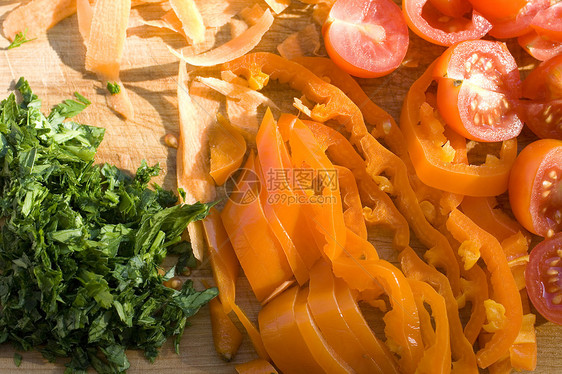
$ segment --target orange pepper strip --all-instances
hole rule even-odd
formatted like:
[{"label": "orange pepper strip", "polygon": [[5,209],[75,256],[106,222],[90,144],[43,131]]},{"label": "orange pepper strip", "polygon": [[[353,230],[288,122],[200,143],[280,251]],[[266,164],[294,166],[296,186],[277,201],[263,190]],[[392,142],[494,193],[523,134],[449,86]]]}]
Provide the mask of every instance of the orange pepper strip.
[{"label": "orange pepper strip", "polygon": [[466,324],[464,330],[464,334],[470,343],[474,344],[486,320],[486,311],[484,306],[484,302],[488,297],[488,281],[486,275],[480,266],[475,265],[469,270],[464,272],[464,277],[467,279],[463,283],[463,299],[471,302],[471,313],[470,318]]},{"label": "orange pepper strip", "polygon": [[297,193],[292,185],[293,171],[289,154],[277,126],[271,113],[268,108],[257,134],[256,141],[261,167],[261,187],[260,195],[263,208],[272,228],[281,244],[297,280],[300,284],[304,284],[308,279],[308,271],[321,255],[319,250],[310,234],[312,224],[309,219],[309,207],[305,204],[296,204]]},{"label": "orange pepper strip", "polygon": [[261,335],[264,346],[275,364],[282,372],[291,373],[301,373],[305,374],[322,372],[322,369],[314,358],[304,339],[295,320],[294,309],[299,287],[292,287],[284,292],[267,304],[260,310],[258,318]]},{"label": "orange pepper strip", "polygon": [[363,215],[363,209],[359,195],[358,188],[355,178],[349,169],[341,166],[336,166],[335,168],[337,172],[339,186],[342,196],[341,200],[344,206],[344,210],[343,212],[345,224],[348,228],[364,240],[367,240],[367,229]]},{"label": "orange pepper strip", "polygon": [[389,196],[385,193],[381,191],[369,174],[367,174],[364,160],[357,152],[348,140],[339,132],[323,124],[312,121],[302,121],[313,133],[322,148],[334,164],[343,166],[351,170],[356,179],[358,188],[361,196],[362,204],[366,205],[365,210],[367,222],[376,226],[380,225],[389,227],[394,233],[393,241],[395,248],[400,249],[406,247],[409,243],[409,227],[405,219],[396,207]]},{"label": "orange pepper strip", "polygon": [[203,225],[208,246],[210,264],[215,282],[219,290],[219,297],[226,314],[232,310],[232,305],[235,303],[236,281],[239,271],[239,263],[224,227],[219,213],[213,206],[207,216],[203,221]]},{"label": "orange pepper strip", "polygon": [[269,361],[270,359],[268,352],[265,347],[260,333],[254,324],[247,316],[244,311],[240,309],[240,307],[236,304],[232,304],[232,310],[236,315],[240,322],[244,327],[253,345],[255,350],[259,357],[265,360]]},{"label": "orange pepper strip", "polygon": [[463,329],[458,312],[458,306],[446,276],[441,273],[421,260],[412,248],[408,248],[400,253],[399,257],[402,269],[408,278],[426,282],[432,286],[444,298],[446,305],[449,324],[451,346],[452,356],[454,360],[453,365],[453,373],[478,373],[476,358],[471,344],[466,338],[463,333]]},{"label": "orange pepper strip", "polygon": [[354,369],[347,363],[343,359],[326,341],[316,323],[307,304],[307,300],[309,296],[309,290],[307,286],[299,290],[294,307],[294,316],[298,327],[304,339],[314,358],[326,373],[355,373]]},{"label": "orange pepper strip", "polygon": [[268,361],[261,359],[256,359],[251,361],[244,363],[236,365],[235,368],[238,374],[278,374],[278,372]]},{"label": "orange pepper strip", "polygon": [[244,166],[245,171],[237,182],[239,191],[231,195],[222,212],[222,220],[235,252],[256,297],[260,302],[265,299],[281,285],[292,278],[293,274],[282,249],[277,239],[271,229],[256,191],[257,173],[256,164],[259,163],[252,152]]},{"label": "orange pepper strip", "polygon": [[481,246],[481,256],[485,263],[490,274],[490,279],[494,294],[494,298],[505,308],[505,320],[486,345],[477,352],[479,367],[486,368],[503,357],[512,345],[520,330],[522,321],[522,307],[521,298],[515,282],[500,244],[493,236],[482,229],[458,210],[453,210],[446,224],[447,228],[459,243],[471,239],[479,242]]},{"label": "orange pepper strip", "polygon": [[410,224],[418,239],[425,245],[430,248],[424,255],[427,260],[432,266],[444,268],[454,293],[458,294],[460,290],[460,270],[453,251],[446,237],[431,225],[427,220],[409,183],[407,171],[405,165],[400,159],[390,152],[384,152],[385,148],[372,137],[365,136],[362,140],[362,146],[367,158],[367,172],[372,175],[378,175],[383,171],[393,176],[392,181],[399,195],[395,202]]},{"label": "orange pepper strip", "polygon": [[439,189],[470,196],[494,196],[503,193],[507,188],[509,172],[517,153],[517,141],[514,139],[503,142],[500,153],[500,158],[493,157],[487,159],[485,163],[478,165],[461,162],[457,163],[447,154],[454,150],[451,144],[447,144],[447,138],[443,135],[444,127],[440,120],[434,114],[433,109],[426,101],[426,91],[433,80],[433,72],[435,63],[433,63],[419,79],[413,83],[405,99],[400,120],[400,126],[405,137],[411,160],[418,176],[424,183]]},{"label": "orange pepper strip", "polygon": [[518,289],[521,290],[526,287],[524,274],[528,261],[528,257],[529,239],[521,232],[519,232],[501,241],[501,244],[503,249],[512,273],[515,279]]},{"label": "orange pepper strip", "polygon": [[[313,189],[305,185],[300,186],[310,199],[322,197],[322,200],[312,201],[310,205],[312,215],[308,218],[313,222],[313,233],[319,246],[327,257],[331,259],[339,257],[345,247],[346,230],[339,187],[337,182],[336,169],[320,147],[313,134],[302,122],[295,117],[292,121],[279,121],[281,133],[288,133],[293,167],[300,168],[314,172],[314,178],[321,182],[321,185],[312,185]],[[315,191],[322,194],[314,196]]]},{"label": "orange pepper strip", "polygon": [[435,322],[435,329],[434,331],[430,319],[426,320],[427,324],[422,323],[422,334],[424,329],[432,332],[430,341],[421,360],[415,372],[420,374],[425,373],[429,374],[448,373],[451,371],[451,353],[449,325],[448,321],[446,303],[443,297],[436,292],[430,285],[424,282],[409,278],[408,282],[413,291],[417,306],[418,311],[423,310],[427,312],[424,305],[424,302],[430,305],[433,318]]},{"label": "orange pepper strip", "polygon": [[327,342],[357,373],[386,373],[368,352],[354,333],[343,317],[335,291],[335,280],[329,264],[320,260],[311,271],[310,277],[308,301],[308,306],[313,318]]},{"label": "orange pepper strip", "polygon": [[213,339],[216,352],[220,355],[221,358],[228,362],[232,360],[239,348],[242,341],[242,335],[223,308],[219,299],[215,298],[209,302],[209,306]]},{"label": "orange pepper strip", "polygon": [[417,365],[423,354],[423,345],[417,308],[412,291],[407,280],[399,269],[384,260],[359,260],[341,257],[332,262],[333,270],[335,275],[345,280],[351,288],[360,291],[376,289],[382,287],[389,297],[392,308],[383,318],[385,325],[385,333],[389,347],[401,357],[399,361],[401,371],[409,373],[414,372]]},{"label": "orange pepper strip", "polygon": [[210,160],[210,175],[218,186],[223,185],[229,176],[241,166],[247,148],[244,138],[238,130],[231,126],[228,120],[221,116],[218,116],[217,124],[211,128],[209,136]]},{"label": "orange pepper strip", "polygon": [[466,215],[474,222],[494,236],[501,242],[511,236],[520,232],[530,239],[528,232],[516,221],[510,217],[500,209],[497,208],[498,204],[495,197],[472,197],[466,196],[461,204],[462,211]]},{"label": "orange pepper strip", "polygon": [[399,373],[398,365],[394,357],[386,345],[375,336],[362,314],[349,286],[341,278],[334,278],[335,284],[335,290],[341,313],[352,331],[357,336],[361,343],[380,366],[384,373]]}]

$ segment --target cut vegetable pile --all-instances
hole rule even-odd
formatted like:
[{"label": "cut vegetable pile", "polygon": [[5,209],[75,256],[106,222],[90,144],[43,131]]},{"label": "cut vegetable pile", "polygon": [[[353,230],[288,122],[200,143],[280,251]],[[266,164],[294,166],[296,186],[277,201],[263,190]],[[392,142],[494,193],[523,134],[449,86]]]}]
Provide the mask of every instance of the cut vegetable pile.
[{"label": "cut vegetable pile", "polygon": [[[540,0],[491,2],[475,0],[403,0],[401,9],[390,0],[310,0],[313,19],[321,25],[328,58],[318,56],[321,41],[316,24],[294,32],[276,48],[279,54],[252,51],[291,4],[289,0],[246,1],[169,0],[163,19],[145,23],[183,34],[188,47],[169,51],[180,59],[177,96],[180,122],[177,159],[177,181],[187,205],[166,208],[198,211],[173,223],[173,245],[180,222],[187,227],[195,259],[209,263],[219,295],[209,303],[215,351],[227,362],[234,358],[243,338],[237,326],[243,326],[259,358],[235,367],[239,373],[478,373],[481,368],[496,373],[535,369],[537,362],[536,316],[530,301],[547,320],[562,324],[562,257],[559,246],[562,225],[562,69],[560,29],[561,2]],[[77,10],[80,31],[87,46],[86,69],[95,72],[109,91],[108,105],[129,119],[134,111],[118,74],[131,6],[150,1],[77,0],[65,13],[56,10],[64,1],[48,3],[34,0],[12,12],[4,23],[4,33],[20,45]],[[425,41],[448,47],[409,88],[403,103],[399,123],[370,99],[352,75],[365,78],[383,76],[399,68],[408,48],[408,27]],[[153,291],[166,297],[191,297],[194,307],[178,302],[176,313],[193,312],[215,295],[212,289],[197,295],[186,286],[178,292],[161,285],[162,277],[151,273]],[[119,269],[104,269],[82,282],[84,291],[101,312],[111,307],[100,290]],[[526,51],[542,62],[523,82],[516,61],[502,39],[515,38]],[[255,321],[241,307],[236,290],[241,269],[261,310]],[[38,236],[64,245],[66,251],[83,253],[76,249],[76,227]],[[35,273],[40,291],[49,295],[36,302],[43,308],[56,306],[55,285]],[[115,353],[113,345],[95,343],[115,370],[124,370],[127,363],[117,362],[127,341]],[[25,32],[23,10],[43,5],[47,10],[41,22]],[[267,97],[270,83],[291,88],[288,100],[296,111]],[[24,105],[3,102],[2,115],[34,110],[32,95],[24,91]],[[26,200],[44,198],[35,188],[19,198],[24,216],[36,209]],[[5,262],[3,273],[30,268],[28,256]],[[391,242],[398,260],[389,262],[376,247],[377,240]],[[522,151],[517,139],[527,126],[539,139]],[[84,134],[67,139],[66,132],[81,132],[60,122],[55,124],[64,130],[60,142],[85,141]],[[214,46],[217,29],[229,25],[232,39]],[[127,323],[125,304],[112,298],[118,317]],[[89,348],[79,352],[95,367],[98,352]],[[166,243],[152,258],[158,263],[166,251]],[[101,184],[114,187],[123,181],[116,177]],[[220,204],[211,208],[223,190],[229,191]],[[13,228],[13,217],[3,224],[3,231]],[[29,166],[28,150],[19,162]],[[16,159],[8,152],[0,152],[11,163]],[[67,116],[61,106],[53,118]],[[146,351],[152,359],[158,343]],[[59,355],[77,354],[66,347]],[[0,145],[8,144],[8,135],[2,135]],[[3,217],[13,214],[3,205]],[[172,333],[182,335],[182,323]],[[478,40],[488,34],[496,40]],[[509,208],[499,202],[509,198]]]}]

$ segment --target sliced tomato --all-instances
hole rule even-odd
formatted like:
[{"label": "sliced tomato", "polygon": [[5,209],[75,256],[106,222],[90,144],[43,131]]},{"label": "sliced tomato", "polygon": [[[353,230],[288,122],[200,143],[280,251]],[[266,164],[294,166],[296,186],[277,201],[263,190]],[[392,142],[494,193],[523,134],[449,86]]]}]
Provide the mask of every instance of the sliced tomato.
[{"label": "sliced tomato", "polygon": [[531,72],[523,84],[525,97],[531,100],[527,101],[522,101],[522,115],[527,126],[538,136],[542,138],[547,138],[562,139],[562,53],[542,63]]},{"label": "sliced tomato", "polygon": [[522,150],[516,159],[511,172],[509,182],[509,199],[512,210],[516,218],[527,230],[544,237],[550,237],[562,230],[562,141],[554,139],[541,139],[530,144]]},{"label": "sliced tomato", "polygon": [[432,43],[445,46],[449,46],[464,40],[479,39],[483,37],[492,28],[492,24],[481,15],[475,11],[468,15],[463,15],[459,17],[452,17],[443,13],[431,2],[427,0],[403,0],[402,9],[404,13],[409,27],[420,37]]},{"label": "sliced tomato", "polygon": [[531,25],[539,35],[546,37],[554,41],[562,42],[562,2],[558,2],[545,9],[540,10],[532,20]]},{"label": "sliced tomato", "polygon": [[333,61],[342,69],[350,74],[358,77],[369,78],[381,76],[388,74],[397,68],[405,57],[409,43],[408,28],[401,14],[400,8],[391,0],[338,0],[334,4],[324,25],[323,32],[326,49]]},{"label": "sliced tomato", "polygon": [[472,6],[468,0],[430,0],[431,4],[442,13],[447,16],[458,18],[463,16],[472,10]]},{"label": "sliced tomato", "polygon": [[526,268],[525,275],[526,287],[529,298],[539,313],[552,322],[562,325],[562,250],[562,232],[551,238],[544,240],[535,246],[532,250],[529,257],[529,262]]},{"label": "sliced tomato", "polygon": [[517,114],[513,103],[519,96],[521,84],[516,62],[505,45],[501,42],[485,41],[466,41],[451,47],[441,56],[434,72],[438,81],[437,104],[440,113],[449,127],[468,139],[486,142],[502,141],[516,137],[521,132],[523,125]]},{"label": "sliced tomato", "polygon": [[528,33],[519,37],[518,40],[519,45],[527,51],[530,55],[538,60],[543,61],[549,60],[562,52],[562,42],[554,41],[541,36],[536,33],[537,32],[533,30]]},{"label": "sliced tomato", "polygon": [[526,5],[527,1],[525,0],[492,0],[494,1],[486,0],[469,0],[475,10],[479,12],[485,17],[490,20],[499,20],[512,18],[516,16],[520,10]]},{"label": "sliced tomato", "polygon": [[[547,8],[550,4],[550,0],[528,0],[515,16],[505,19],[492,21],[494,27],[490,30],[489,34],[498,39],[506,39],[520,36],[532,31],[531,23],[538,12]],[[495,2],[489,0],[489,3],[494,4]]]}]

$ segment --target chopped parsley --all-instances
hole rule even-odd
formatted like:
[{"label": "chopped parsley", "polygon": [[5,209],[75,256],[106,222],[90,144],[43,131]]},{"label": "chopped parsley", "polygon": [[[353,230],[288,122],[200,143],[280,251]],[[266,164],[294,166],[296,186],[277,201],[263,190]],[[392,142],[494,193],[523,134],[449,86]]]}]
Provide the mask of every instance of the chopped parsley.
[{"label": "chopped parsley", "polygon": [[31,39],[27,39],[26,35],[27,33],[27,29],[26,29],[22,32],[20,32],[15,35],[14,40],[7,48],[8,49],[12,49],[20,46],[26,43],[36,39],[37,38]]},{"label": "chopped parsley", "polygon": [[[125,353],[127,349],[142,349],[149,360],[153,361],[167,338],[174,337],[176,351],[189,318],[218,293],[215,288],[197,292],[189,279],[179,291],[163,286],[162,281],[174,276],[177,268],[173,268],[164,275],[159,274],[160,264],[169,251],[179,252],[182,258],[177,270],[191,263],[191,246],[179,238],[189,222],[205,218],[212,204],[175,205],[178,197],[155,184],[153,189],[147,187],[151,178],[159,174],[159,167],[142,163],[133,177],[112,165],[94,165],[94,157],[104,135],[104,129],[64,120],[80,112],[90,103],[80,95],[57,106],[46,117],[40,112],[41,103],[24,79],[20,79],[16,86],[24,100],[20,104],[13,93],[0,104],[0,343],[10,342],[19,350],[39,350],[47,360],[53,361],[60,357],[69,357],[66,373],[85,373],[90,366],[100,373],[119,373],[127,370],[129,362]],[[14,355],[14,363],[18,364],[22,357]]]},{"label": "chopped parsley", "polygon": [[107,88],[111,95],[115,95],[120,93],[121,89],[119,84],[115,82],[108,82],[107,84]]}]

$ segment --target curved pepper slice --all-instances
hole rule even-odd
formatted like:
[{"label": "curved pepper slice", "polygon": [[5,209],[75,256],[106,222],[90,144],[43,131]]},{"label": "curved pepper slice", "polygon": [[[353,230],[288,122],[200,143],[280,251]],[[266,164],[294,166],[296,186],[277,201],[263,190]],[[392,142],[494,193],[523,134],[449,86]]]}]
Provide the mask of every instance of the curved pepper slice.
[{"label": "curved pepper slice", "polygon": [[218,186],[223,185],[231,174],[241,166],[246,150],[246,142],[243,136],[235,129],[231,126],[228,120],[219,115],[216,125],[211,128],[209,135],[210,161],[210,175]]},{"label": "curved pepper slice", "polygon": [[310,234],[311,224],[309,219],[310,213],[310,207],[305,204],[297,204],[298,191],[294,191],[294,187],[291,182],[294,174],[289,154],[271,112],[267,110],[257,135],[256,142],[259,156],[261,173],[259,173],[261,186],[260,195],[262,206],[271,228],[282,246],[295,277],[300,284],[304,284],[308,279],[308,271],[320,256],[320,252],[315,244],[314,239]]},{"label": "curved pepper slice", "polygon": [[293,277],[292,272],[285,255],[264,214],[256,188],[258,189],[256,165],[257,161],[252,152],[244,166],[244,171],[237,183],[238,189],[231,195],[222,212],[222,220],[235,252],[256,297],[259,301],[263,301],[279,287]]},{"label": "curved pepper slice", "polygon": [[297,295],[299,291],[299,287],[293,287],[285,291],[263,307],[259,313],[258,318],[261,336],[265,348],[270,355],[274,363],[282,372],[302,374],[317,373],[322,372],[322,368],[313,357],[297,325],[294,314],[294,309]]},{"label": "curved pepper slice", "polygon": [[407,280],[399,269],[384,260],[359,260],[341,257],[332,262],[334,274],[346,281],[350,288],[360,291],[382,288],[389,297],[392,308],[383,318],[385,325],[385,333],[388,347],[400,356],[399,364],[402,371],[409,373],[414,372],[417,365],[423,354],[423,344],[420,329],[420,323],[417,309],[413,294]]},{"label": "curved pepper slice", "polygon": [[485,163],[479,165],[461,162],[457,163],[453,162],[455,149],[443,134],[444,126],[434,113],[434,109],[426,101],[426,91],[433,80],[433,72],[435,63],[433,63],[419,79],[413,83],[404,102],[400,121],[400,125],[405,137],[411,159],[417,174],[422,181],[430,186],[452,192],[472,196],[494,196],[506,192],[509,172],[517,153],[517,141],[513,139],[502,142],[499,158],[489,155]]},{"label": "curved pepper slice", "polygon": [[444,299],[446,304],[449,325],[452,356],[454,360],[453,365],[454,372],[463,373],[470,373],[477,374],[478,372],[475,353],[472,348],[472,344],[467,340],[463,333],[463,329],[458,311],[458,305],[446,276],[441,273],[421,260],[412,248],[408,248],[400,253],[399,257],[402,269],[408,278],[414,279],[425,282],[432,286]]},{"label": "curved pepper slice", "polygon": [[207,216],[203,221],[203,225],[206,237],[209,254],[209,258],[212,271],[215,282],[219,290],[219,297],[225,313],[229,313],[232,309],[232,305],[235,303],[236,285],[240,266],[222,222],[220,214],[213,206]]},{"label": "curved pepper slice", "polygon": [[341,193],[341,200],[343,204],[343,214],[346,227],[363,239],[367,241],[367,229],[365,224],[365,220],[363,216],[363,211],[357,185],[355,178],[349,169],[341,166],[334,166],[337,173],[338,181]]},{"label": "curved pepper slice", "polygon": [[278,374],[278,372],[268,361],[261,359],[256,359],[251,361],[244,363],[236,365],[235,368],[238,374]]},{"label": "curved pepper slice", "polygon": [[325,262],[319,261],[311,271],[310,275],[309,290],[307,303],[313,317],[327,343],[358,373],[386,373],[374,358],[368,352],[351,329],[347,322],[343,317],[335,291],[335,281],[330,266]]},{"label": "curved pepper slice", "polygon": [[505,308],[505,318],[502,323],[486,345],[477,352],[479,367],[486,368],[503,357],[512,345],[520,330],[522,321],[522,304],[518,289],[500,244],[493,236],[482,229],[458,210],[453,210],[446,224],[447,228],[459,243],[471,239],[479,242],[481,246],[481,256],[485,263],[490,274],[490,281],[492,286],[494,299]]},{"label": "curved pepper slice", "polygon": [[431,331],[429,340],[423,356],[417,366],[416,373],[425,374],[451,373],[451,353],[449,325],[448,321],[446,305],[444,298],[440,295],[427,283],[411,279],[408,280],[414,294],[418,311],[422,310],[427,313],[424,303],[429,304],[433,318],[435,322],[435,330],[433,330],[432,324],[430,318],[422,320],[420,317],[422,331],[427,330]]},{"label": "curved pepper slice", "polygon": [[388,227],[394,232],[393,240],[394,244],[397,249],[401,249],[408,245],[409,241],[409,228],[405,219],[396,207],[389,196],[385,193],[381,191],[369,174],[367,174],[364,160],[357,152],[348,140],[339,132],[323,124],[312,121],[302,121],[313,133],[319,143],[333,163],[347,168],[352,172],[355,177],[364,209],[365,219],[371,225]]}]

